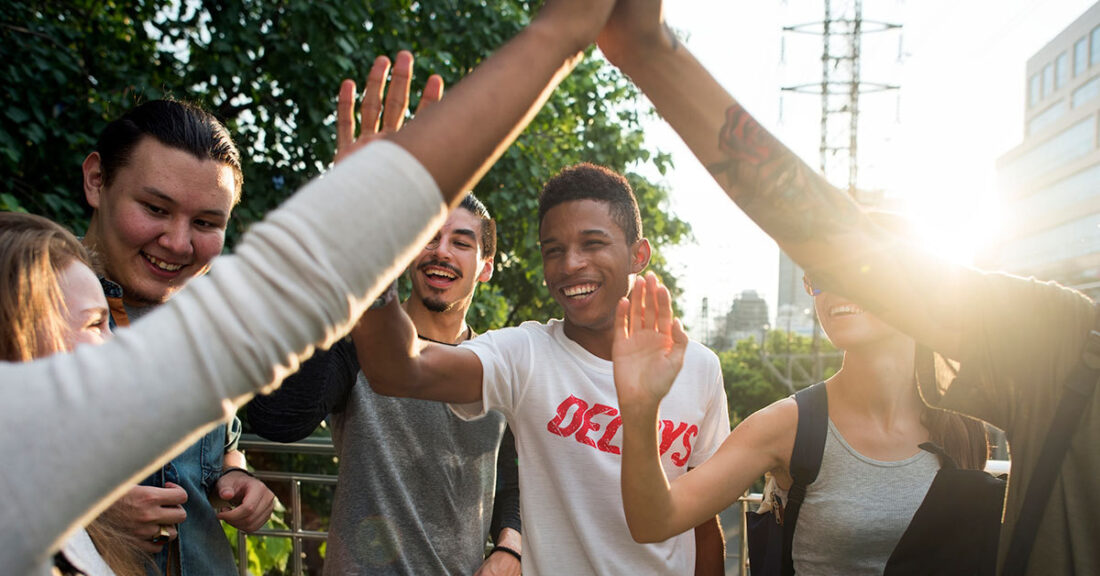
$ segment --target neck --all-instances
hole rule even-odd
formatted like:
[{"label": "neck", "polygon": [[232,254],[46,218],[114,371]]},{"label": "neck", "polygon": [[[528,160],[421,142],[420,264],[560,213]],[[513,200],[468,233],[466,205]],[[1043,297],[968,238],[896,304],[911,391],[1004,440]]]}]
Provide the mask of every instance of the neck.
[{"label": "neck", "polygon": [[905,417],[920,413],[922,404],[914,379],[914,344],[908,338],[898,338],[864,350],[846,351],[841,369],[829,381],[830,402],[835,399],[850,409],[890,421],[897,417]]},{"label": "neck", "polygon": [[469,329],[465,321],[465,315],[468,309],[468,303],[462,303],[449,310],[442,312],[435,312],[427,309],[413,297],[404,303],[404,308],[412,321],[420,337],[436,342],[448,344],[456,344],[468,338],[470,334]]},{"label": "neck", "polygon": [[579,327],[564,319],[564,332],[567,337],[578,344],[588,352],[604,360],[611,360],[614,337],[613,328],[601,329],[594,329]]}]

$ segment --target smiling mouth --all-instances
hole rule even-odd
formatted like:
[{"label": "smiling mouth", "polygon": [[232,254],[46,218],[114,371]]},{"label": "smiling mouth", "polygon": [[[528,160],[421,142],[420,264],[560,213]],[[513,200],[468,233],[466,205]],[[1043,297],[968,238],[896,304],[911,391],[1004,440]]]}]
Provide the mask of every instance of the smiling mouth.
[{"label": "smiling mouth", "polygon": [[864,312],[863,309],[853,304],[846,304],[842,305],[837,305],[830,308],[829,313],[830,317],[846,316],[862,314]]},{"label": "smiling mouth", "polygon": [[141,255],[151,264],[162,271],[169,272],[176,272],[182,269],[185,265],[181,264],[173,264],[159,259],[142,251]]},{"label": "smiling mouth", "polygon": [[594,293],[599,287],[599,285],[595,283],[585,283],[561,288],[562,294],[568,298],[575,299],[573,298],[579,299]]}]

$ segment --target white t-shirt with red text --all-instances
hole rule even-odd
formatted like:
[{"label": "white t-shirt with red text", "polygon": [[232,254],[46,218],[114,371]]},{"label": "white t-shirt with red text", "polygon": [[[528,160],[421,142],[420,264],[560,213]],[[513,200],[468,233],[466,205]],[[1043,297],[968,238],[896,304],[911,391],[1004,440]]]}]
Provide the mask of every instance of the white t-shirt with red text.
[{"label": "white t-shirt with red text", "polygon": [[[451,406],[460,417],[474,419],[495,408],[505,415],[517,441],[523,530],[523,573],[528,576],[543,574],[602,574],[609,575],[692,574],[696,560],[693,530],[657,544],[637,544],[630,536],[623,511],[620,483],[622,433],[611,362],[594,356],[564,334],[562,320],[553,320],[546,324],[527,322],[518,327],[492,331],[461,344],[478,355],[483,367],[483,401],[478,403]],[[670,480],[699,465],[716,451],[729,433],[728,411],[718,358],[704,346],[690,342],[680,374],[660,407],[662,464]]]}]

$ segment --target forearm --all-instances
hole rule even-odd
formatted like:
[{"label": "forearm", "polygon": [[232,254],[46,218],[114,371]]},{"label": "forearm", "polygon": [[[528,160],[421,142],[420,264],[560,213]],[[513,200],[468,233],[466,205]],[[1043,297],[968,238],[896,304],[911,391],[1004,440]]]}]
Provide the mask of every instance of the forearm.
[{"label": "forearm", "polygon": [[623,432],[621,483],[625,516],[632,536],[638,543],[659,542],[687,529],[673,531],[670,525],[672,506],[670,486],[660,461],[657,422],[657,404],[635,407],[623,405],[621,411]]},{"label": "forearm", "polygon": [[[0,382],[27,382],[29,386],[0,389],[3,411],[0,456],[11,462],[34,462],[12,473],[0,473],[5,491],[19,504],[0,508],[0,556],[9,560],[12,573],[26,573],[30,564],[47,557],[69,528],[85,523],[121,492],[122,485],[141,477],[191,443],[216,422],[225,420],[248,395],[287,376],[318,345],[327,345],[343,334],[373,296],[394,278],[440,224],[445,209],[431,179],[399,149],[375,144],[313,183],[250,230],[234,255],[217,259],[211,273],[190,283],[186,289],[132,328],[120,331],[111,342],[21,365],[0,364]],[[82,470],[78,487],[55,472],[60,469]],[[39,430],[41,421],[51,422],[48,433],[25,434],[26,430]],[[47,509],[42,510],[42,493],[50,493]]]},{"label": "forearm", "polygon": [[878,228],[846,193],[834,187],[771,134],[709,74],[684,46],[666,36],[640,43],[616,56],[618,63],[654,103],[659,113],[671,124],[729,197],[811,275],[817,285],[849,298],[923,342],[949,355],[958,349],[957,329],[951,323],[961,306],[953,286],[959,267],[935,260]]},{"label": "forearm", "polygon": [[373,390],[384,395],[402,397],[415,396],[420,381],[418,364],[420,356],[416,327],[401,305],[394,298],[384,306],[366,311],[352,330],[351,334],[360,368]]},{"label": "forearm", "polygon": [[222,471],[232,468],[236,468],[247,469],[247,462],[244,453],[239,450],[232,450],[225,453],[223,458]]},{"label": "forearm", "polygon": [[278,442],[297,442],[311,435],[330,413],[339,410],[356,381],[359,369],[355,356],[354,346],[345,338],[334,344],[329,350],[320,351],[304,363],[299,371],[286,379],[280,388],[269,395],[258,395],[246,407],[248,420],[252,430],[261,437]]},{"label": "forearm", "polygon": [[[452,89],[443,100],[420,113],[391,139],[411,152],[430,172],[452,206],[472,187],[524,129],[559,83],[578,62],[584,49],[593,41],[597,30],[589,24],[582,29],[573,22],[577,19],[561,17],[560,2],[556,11],[546,6],[530,25],[487,59]],[[598,24],[603,22],[598,10],[585,9]]]},{"label": "forearm", "polygon": [[497,460],[497,479],[498,489],[494,499],[492,519],[490,533],[495,542],[500,543],[500,533],[510,528],[517,534],[522,531],[522,524],[520,512],[520,499],[517,456],[514,437],[510,429],[506,427],[500,443]]},{"label": "forearm", "polygon": [[696,550],[696,557],[695,576],[723,576],[725,572],[725,541],[719,518],[716,516],[696,527],[694,531]]}]

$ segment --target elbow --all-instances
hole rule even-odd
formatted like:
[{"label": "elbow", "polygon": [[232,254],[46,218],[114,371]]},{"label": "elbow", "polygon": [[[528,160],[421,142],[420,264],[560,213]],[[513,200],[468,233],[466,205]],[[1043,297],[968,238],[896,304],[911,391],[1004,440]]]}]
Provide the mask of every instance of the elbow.
[{"label": "elbow", "polygon": [[664,532],[661,525],[645,525],[645,523],[636,519],[633,522],[628,515],[627,521],[628,527],[632,538],[635,542],[643,544],[658,543],[667,540],[671,535]]},{"label": "elbow", "polygon": [[379,395],[404,398],[410,396],[410,387],[407,385],[396,385],[391,381],[386,379],[368,378],[367,380],[372,390]]}]

